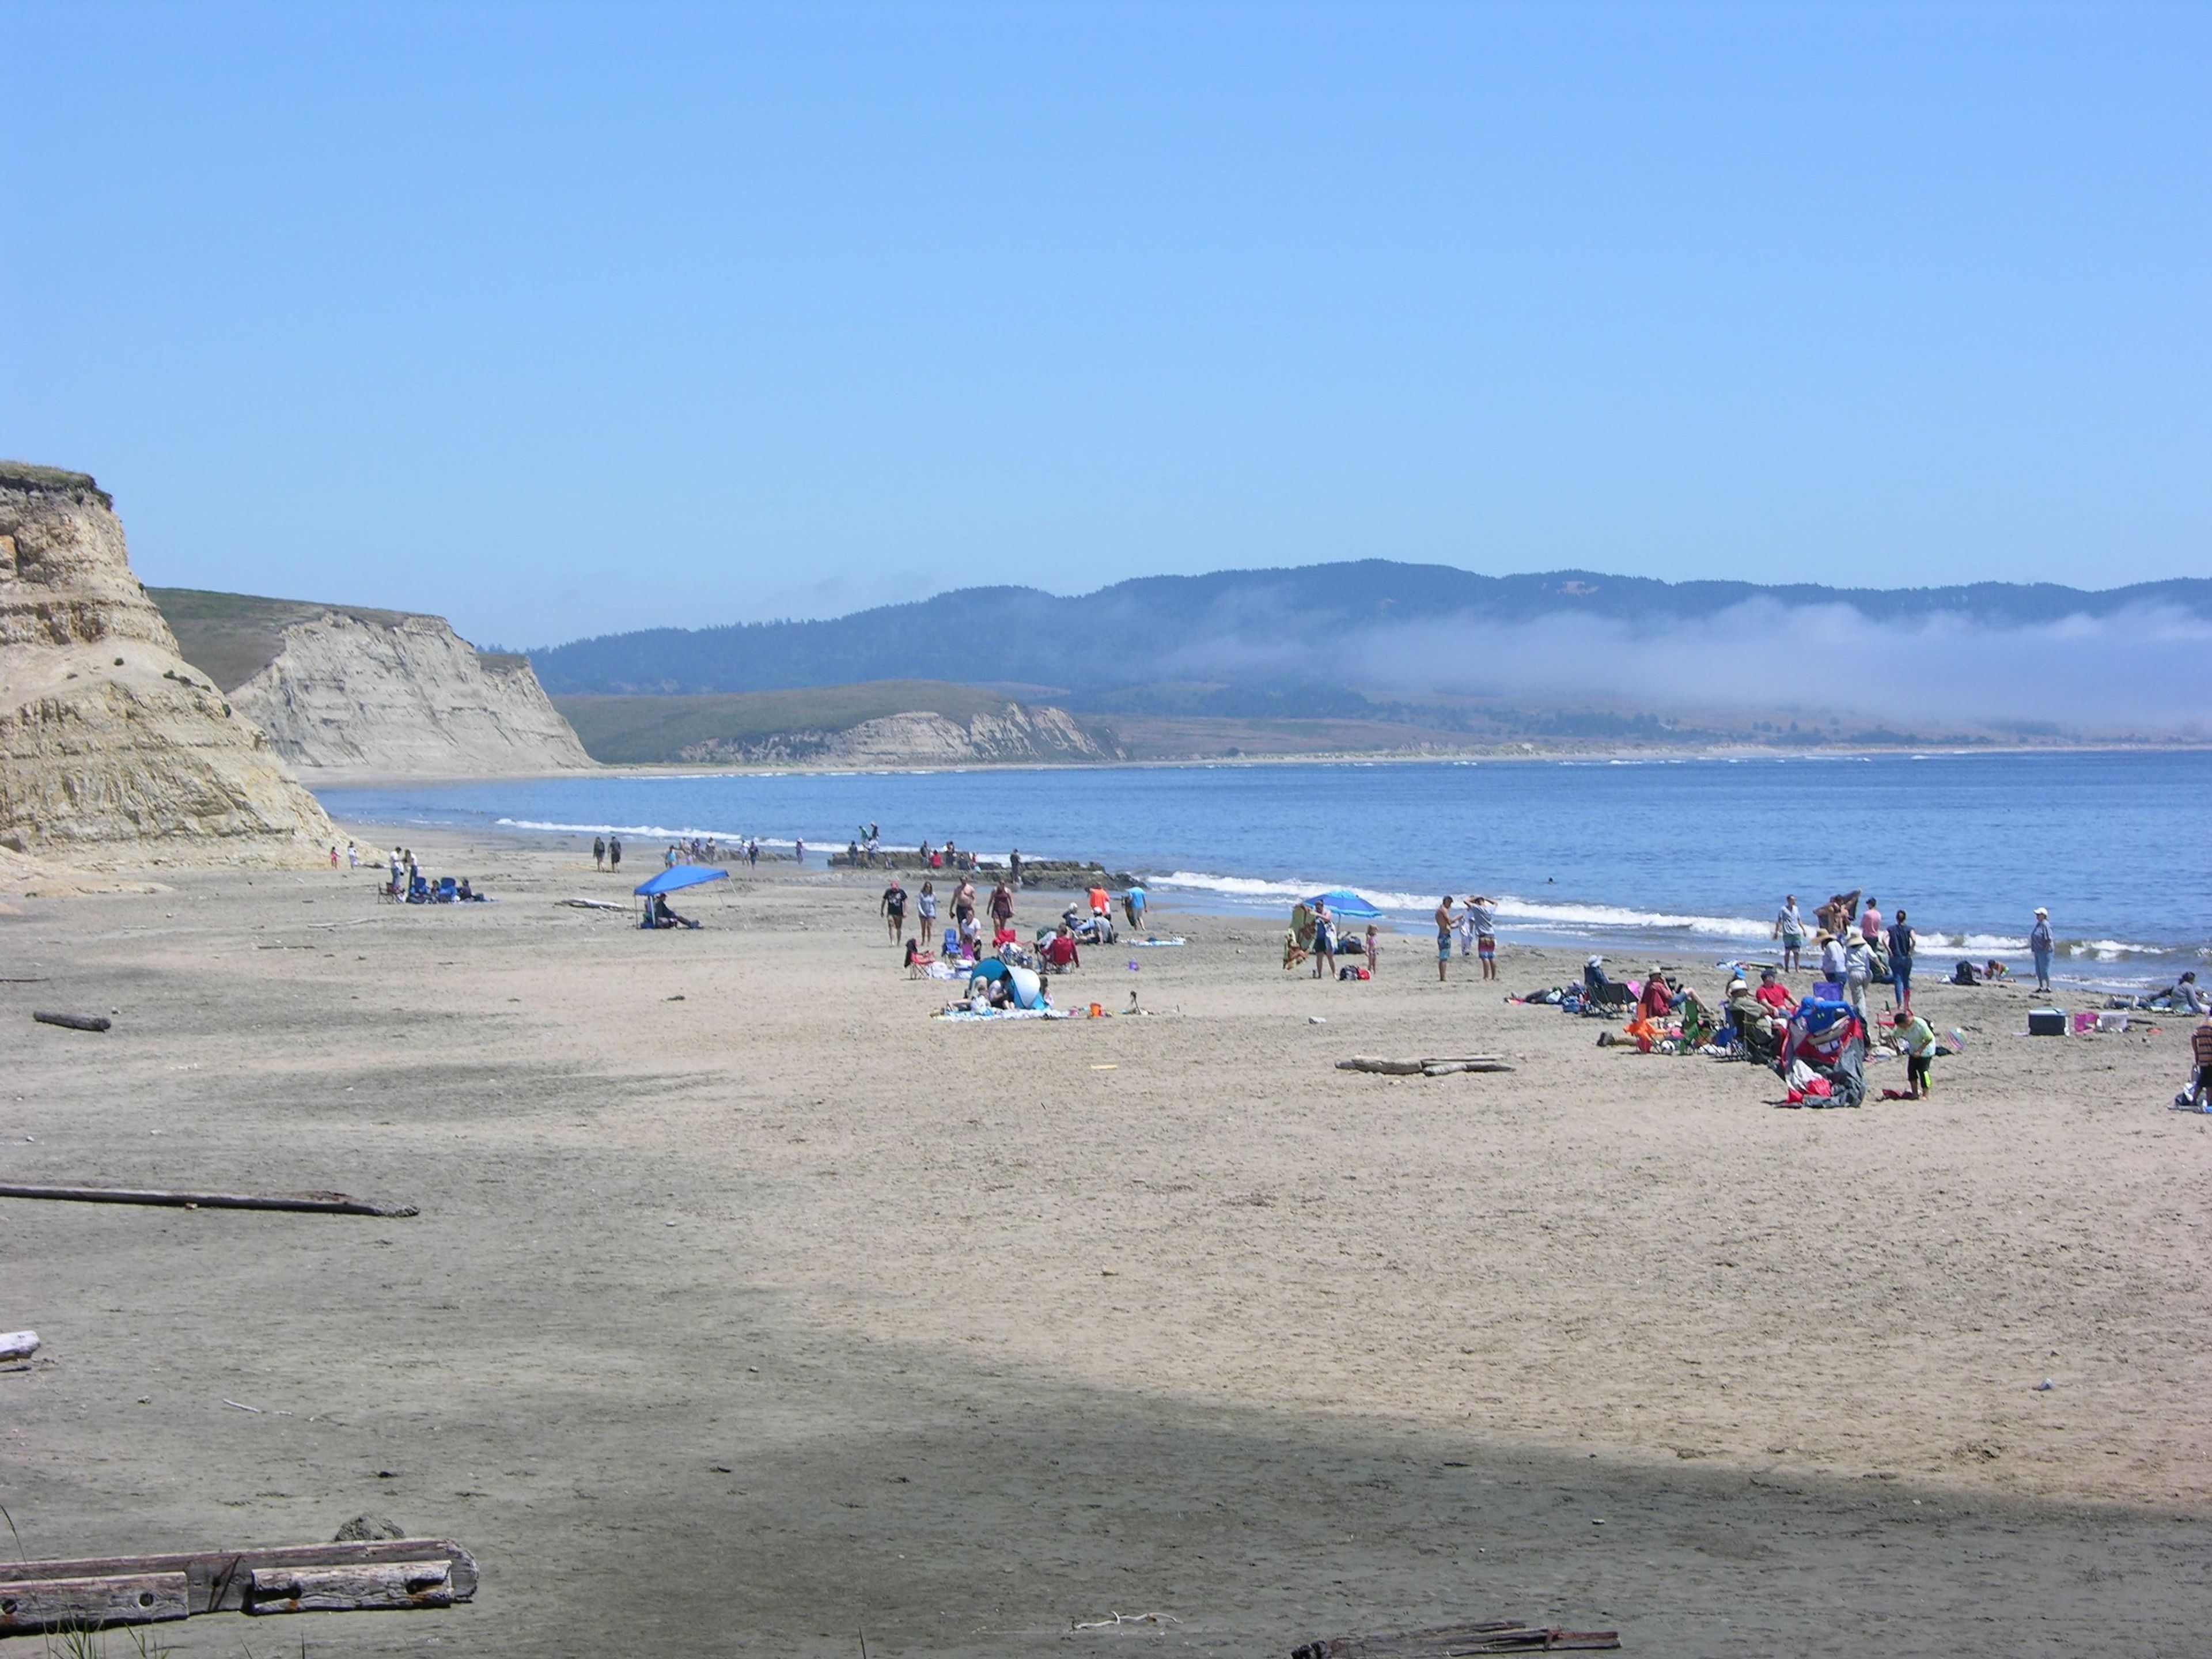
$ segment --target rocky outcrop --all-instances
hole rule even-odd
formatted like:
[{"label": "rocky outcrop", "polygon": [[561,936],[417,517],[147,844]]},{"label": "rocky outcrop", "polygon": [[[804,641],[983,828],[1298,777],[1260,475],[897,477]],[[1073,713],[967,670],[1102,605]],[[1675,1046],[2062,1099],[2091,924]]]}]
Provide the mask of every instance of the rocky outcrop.
[{"label": "rocky outcrop", "polygon": [[508,775],[587,769],[594,765],[574,731],[549,701],[524,657],[478,652],[439,617],[320,609],[284,626],[274,658],[230,692],[233,703],[265,730],[280,754],[302,770],[338,769],[415,775]]},{"label": "rocky outcrop", "polygon": [[813,763],[844,765],[916,765],[1021,762],[1091,762],[1118,759],[1118,751],[1058,708],[1009,702],[998,711],[975,713],[964,726],[937,712],[912,711],[866,720],[841,731],[794,731],[743,740],[715,739],[686,744],[678,757],[690,763]]},{"label": "rocky outcrop", "polygon": [[329,845],[335,832],[319,806],[287,771],[263,734],[238,714],[214,684],[188,666],[166,621],[130,570],[124,532],[110,499],[87,475],[0,462],[0,846],[76,863],[302,862]]}]

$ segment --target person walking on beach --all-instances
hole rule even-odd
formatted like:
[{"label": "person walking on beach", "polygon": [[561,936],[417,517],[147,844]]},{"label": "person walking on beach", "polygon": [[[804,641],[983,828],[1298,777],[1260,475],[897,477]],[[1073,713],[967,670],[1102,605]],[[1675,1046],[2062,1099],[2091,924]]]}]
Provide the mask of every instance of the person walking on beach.
[{"label": "person walking on beach", "polygon": [[879,909],[888,921],[890,941],[895,946],[902,941],[908,895],[894,872],[881,898]]},{"label": "person walking on beach", "polygon": [[2039,906],[2034,911],[2034,923],[2027,939],[2033,957],[2037,980],[2036,991],[2047,994],[2051,989],[2051,968],[2055,942],[2046,908]]},{"label": "person walking on beach", "polygon": [[1846,964],[1846,951],[1842,941],[1824,929],[1819,935],[1820,956],[1820,972],[1823,981],[1841,987],[1844,977]]},{"label": "person walking on beach", "polygon": [[805,845],[802,837],[794,841],[794,857],[796,861],[803,866],[805,859]]},{"label": "person walking on beach", "polygon": [[1859,932],[1869,946],[1879,949],[1883,930],[1883,921],[1878,901],[1869,896],[1859,920]]},{"label": "person walking on beach", "polygon": [[988,901],[988,911],[994,925],[994,936],[1010,927],[1014,914],[1014,902],[1012,890],[1004,879],[995,884]]},{"label": "person walking on beach", "polygon": [[356,842],[349,839],[347,844],[347,857],[349,870],[358,870],[360,864],[360,860]]},{"label": "person walking on beach", "polygon": [[1867,991],[1873,976],[1874,949],[1863,933],[1851,937],[1844,948],[1844,986],[1845,1000],[1863,1024],[1866,1017],[1865,1004]]},{"label": "person walking on beach", "polygon": [[1463,928],[1474,932],[1482,980],[1492,981],[1497,980],[1494,901],[1486,896],[1471,896],[1467,901],[1462,922]]},{"label": "person walking on beach", "polygon": [[954,921],[959,924],[963,936],[967,930],[967,924],[974,919],[976,904],[976,896],[972,882],[963,878],[955,891],[953,901]]},{"label": "person walking on beach", "polygon": [[604,836],[595,836],[592,849],[594,858],[595,870],[603,870],[605,866],[607,843]]},{"label": "person walking on beach", "polygon": [[618,835],[610,836],[608,846],[609,868],[618,872],[623,854],[622,844]]},{"label": "person walking on beach", "polygon": [[939,903],[932,881],[924,879],[916,901],[919,921],[918,933],[926,939],[934,938],[936,922],[939,913]]},{"label": "person walking on beach", "polygon": [[759,844],[757,837],[748,838],[746,848],[747,861],[750,868],[757,869],[759,857]]},{"label": "person walking on beach", "polygon": [[1452,940],[1455,921],[1452,911],[1453,900],[1449,894],[1441,899],[1434,915],[1437,936],[1437,965],[1438,983],[1445,982],[1452,951]]},{"label": "person walking on beach", "polygon": [[1906,911],[1900,908],[1895,913],[1895,918],[1887,934],[1887,954],[1891,972],[1895,1012],[1909,1015],[1911,1012],[1911,983],[1913,957],[1917,946],[1917,934],[1908,923]]},{"label": "person walking on beach", "polygon": [[1806,938],[1804,926],[1798,911],[1795,895],[1785,896],[1784,904],[1776,918],[1771,936],[1782,944],[1782,971],[1797,971],[1802,967],[1801,954]]}]

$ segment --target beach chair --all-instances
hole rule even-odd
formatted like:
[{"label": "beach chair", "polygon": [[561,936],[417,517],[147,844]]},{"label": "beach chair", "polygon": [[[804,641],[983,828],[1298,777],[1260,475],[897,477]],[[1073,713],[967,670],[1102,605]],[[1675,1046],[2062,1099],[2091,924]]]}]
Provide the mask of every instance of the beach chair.
[{"label": "beach chair", "polygon": [[1609,1016],[1626,1013],[1635,1006],[1635,998],[1626,983],[1610,979],[1599,964],[1593,963],[1585,966],[1582,1012],[1586,1014]]},{"label": "beach chair", "polygon": [[450,903],[457,902],[457,879],[449,876],[440,879],[436,890],[435,902]]}]

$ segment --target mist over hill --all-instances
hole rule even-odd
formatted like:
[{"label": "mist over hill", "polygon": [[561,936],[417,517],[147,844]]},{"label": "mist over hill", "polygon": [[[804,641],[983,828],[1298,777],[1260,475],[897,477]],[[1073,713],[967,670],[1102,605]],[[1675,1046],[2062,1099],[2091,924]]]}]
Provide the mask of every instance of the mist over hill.
[{"label": "mist over hill", "polygon": [[695,693],[781,690],[897,678],[952,679],[1043,689],[1070,707],[1098,712],[1275,718],[1370,717],[1413,703],[1463,698],[1661,708],[1842,712],[1939,729],[1952,724],[2191,733],[2212,730],[2212,579],[2183,579],[2094,592],[2046,584],[1883,590],[1711,581],[1674,583],[1577,570],[1492,578],[1446,567],[1367,561],[1294,568],[1137,579],[1074,598],[1014,586],[966,589],[830,620],[646,630],[575,641],[530,653],[542,681],[555,693]]}]

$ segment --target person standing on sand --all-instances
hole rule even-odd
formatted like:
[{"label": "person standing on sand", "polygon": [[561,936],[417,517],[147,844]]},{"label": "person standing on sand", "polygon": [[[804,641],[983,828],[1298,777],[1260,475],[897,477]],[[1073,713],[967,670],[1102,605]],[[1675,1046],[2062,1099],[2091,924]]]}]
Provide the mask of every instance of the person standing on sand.
[{"label": "person standing on sand", "polygon": [[1433,914],[1437,936],[1437,963],[1438,983],[1445,982],[1452,950],[1452,938],[1455,921],[1452,912],[1452,897],[1446,894]]},{"label": "person standing on sand", "polygon": [[1327,980],[1334,980],[1336,943],[1334,921],[1324,902],[1316,899],[1313,907],[1314,927],[1312,951],[1316,959],[1315,978]]},{"label": "person standing on sand", "polygon": [[1010,851],[1008,864],[1009,867],[1009,879],[1012,886],[1018,890],[1022,879],[1023,862],[1018,847]]},{"label": "person standing on sand", "polygon": [[358,870],[360,864],[360,860],[356,842],[349,839],[347,844],[347,858],[349,870]]},{"label": "person standing on sand", "polygon": [[1917,947],[1917,933],[1908,925],[1906,910],[1900,908],[1895,912],[1895,921],[1886,935],[1896,1012],[1907,1014],[1911,1013],[1911,983],[1913,957]]},{"label": "person standing on sand", "polygon": [[1867,900],[1858,924],[1861,935],[1869,947],[1879,950],[1881,945],[1883,929],[1882,915],[1877,901],[1870,896]]},{"label": "person standing on sand", "polygon": [[939,913],[939,903],[932,881],[925,878],[917,898],[920,934],[926,939],[934,939],[936,921]]},{"label": "person standing on sand", "polygon": [[2055,942],[2046,908],[2039,906],[2034,911],[2034,923],[2027,939],[2033,959],[2037,980],[2036,991],[2046,994],[2051,990],[2050,976]]},{"label": "person standing on sand", "polygon": [[1366,927],[1364,942],[1367,969],[1370,980],[1376,978],[1379,958],[1379,939],[1377,926],[1371,922]]},{"label": "person standing on sand", "polygon": [[988,902],[988,909],[994,926],[994,935],[1010,927],[1014,915],[1014,902],[1012,890],[1004,879],[995,884]]},{"label": "person standing on sand", "polygon": [[965,935],[969,925],[974,919],[976,905],[976,896],[972,882],[963,878],[955,891],[953,903],[954,921],[960,925],[962,934]]},{"label": "person standing on sand", "polygon": [[879,909],[888,920],[890,941],[896,947],[903,938],[907,895],[894,872],[880,902]]},{"label": "person standing on sand", "polygon": [[1798,971],[1802,966],[1801,953],[1807,936],[1794,894],[1785,896],[1785,902],[1775,921],[1771,936],[1782,944],[1782,971]]},{"label": "person standing on sand", "polygon": [[1866,994],[1873,977],[1874,948],[1862,933],[1851,937],[1844,947],[1844,1000],[1863,1024],[1866,1017]]},{"label": "person standing on sand", "polygon": [[802,837],[794,841],[794,857],[796,861],[803,866],[805,860],[805,844]]},{"label": "person standing on sand", "polygon": [[609,866],[611,871],[618,871],[622,860],[623,852],[621,841],[618,835],[610,836],[608,849]]},{"label": "person standing on sand", "polygon": [[1475,936],[1481,979],[1491,981],[1497,979],[1494,902],[1487,896],[1472,896],[1467,900],[1463,925],[1470,927]]},{"label": "person standing on sand", "polygon": [[605,869],[607,849],[606,841],[603,836],[595,836],[592,849],[594,859],[595,869]]}]

